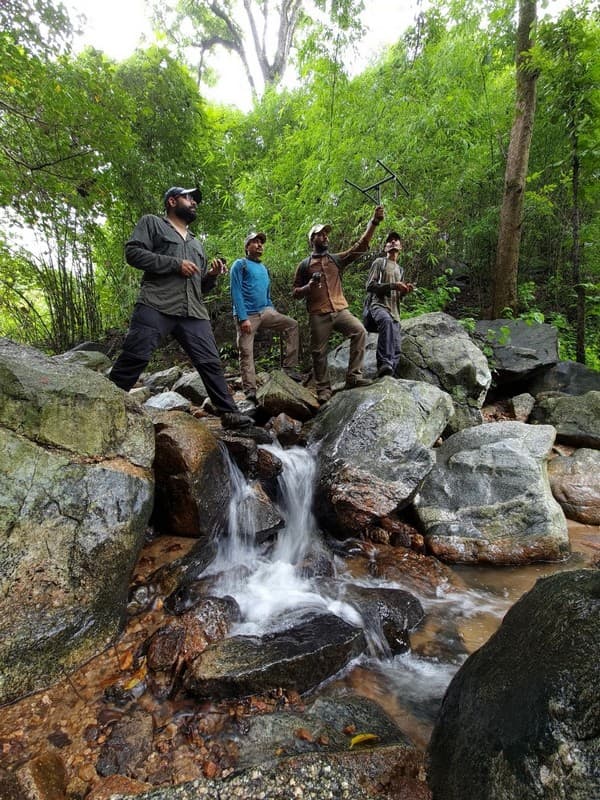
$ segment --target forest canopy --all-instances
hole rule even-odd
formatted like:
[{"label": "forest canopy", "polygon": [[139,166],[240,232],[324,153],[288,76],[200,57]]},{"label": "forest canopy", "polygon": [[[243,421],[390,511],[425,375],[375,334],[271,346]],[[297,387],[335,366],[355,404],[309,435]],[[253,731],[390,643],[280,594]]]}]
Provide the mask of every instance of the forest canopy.
[{"label": "forest canopy", "polygon": [[[496,256],[511,131],[518,107],[517,34],[522,2],[435,2],[369,67],[353,78],[340,57],[342,43],[362,41],[356,2],[318,3],[319,16],[301,1],[285,4],[291,26],[280,28],[275,53],[264,53],[262,78],[249,113],[208,101],[202,94],[198,60],[186,64],[184,52],[192,39],[206,53],[228,34],[242,48],[262,42],[257,28],[253,43],[228,24],[235,19],[235,3],[164,3],[154,22],[162,27],[160,41],[119,62],[92,48],[76,54],[71,47],[74,24],[63,5],[53,0],[8,1],[0,6],[0,207],[0,334],[58,353],[85,339],[102,340],[111,330],[125,330],[140,276],[124,263],[123,246],[140,214],[160,211],[162,193],[170,185],[200,185],[204,198],[196,227],[210,256],[221,252],[230,262],[241,254],[244,237],[253,228],[269,235],[265,258],[272,275],[276,305],[300,319],[304,311],[291,301],[290,284],[296,265],[307,253],[306,231],[318,220],[331,223],[333,247],[340,250],[361,232],[374,204],[352,186],[367,187],[385,176],[382,163],[400,178],[381,186],[386,228],[403,234],[406,272],[420,287],[406,307],[407,315],[442,309],[466,321],[490,317],[493,286],[505,278]],[[519,63],[524,75],[535,76],[537,97],[523,187],[515,297],[501,314],[551,322],[559,328],[562,354],[600,370],[600,13],[595,3],[583,0],[551,19],[539,14]],[[361,305],[366,268],[382,244],[374,239],[372,252],[346,275],[347,294],[355,312]],[[212,315],[231,314],[226,283],[211,298]],[[295,88],[284,88],[282,74],[295,69]],[[183,22],[184,9],[195,9],[196,18]]]}]

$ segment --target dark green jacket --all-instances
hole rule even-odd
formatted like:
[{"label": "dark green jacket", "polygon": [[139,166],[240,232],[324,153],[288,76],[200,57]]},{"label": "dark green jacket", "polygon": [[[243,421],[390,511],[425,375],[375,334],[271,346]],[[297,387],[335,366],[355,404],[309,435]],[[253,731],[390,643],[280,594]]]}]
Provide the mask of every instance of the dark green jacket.
[{"label": "dark green jacket", "polygon": [[[125,253],[128,264],[144,272],[137,301],[167,315],[210,319],[202,295],[214,287],[217,278],[206,275],[208,268],[204,248],[199,240],[189,230],[185,241],[166,218],[153,215],[144,215],[139,221],[125,247]],[[180,272],[181,262],[187,258],[199,267],[200,271],[187,279]]]}]

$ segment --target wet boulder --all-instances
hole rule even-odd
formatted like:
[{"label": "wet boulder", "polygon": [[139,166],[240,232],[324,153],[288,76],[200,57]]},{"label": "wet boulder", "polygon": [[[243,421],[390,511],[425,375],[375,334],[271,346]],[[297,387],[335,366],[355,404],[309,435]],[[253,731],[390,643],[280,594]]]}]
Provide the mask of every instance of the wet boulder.
[{"label": "wet boulder", "polygon": [[581,447],[570,456],[557,456],[551,459],[548,465],[548,471],[551,488],[554,496],[561,506],[567,518],[589,525],[600,525],[600,451]]},{"label": "wet boulder", "polygon": [[161,533],[198,538],[209,537],[218,529],[226,515],[231,489],[229,468],[225,454],[216,435],[201,421],[186,413],[174,411],[153,414],[156,427],[156,456],[155,460],[156,498],[153,522]]},{"label": "wet boulder", "polygon": [[303,710],[287,710],[266,715],[256,716],[250,720],[247,732],[243,737],[238,737],[240,751],[238,769],[246,769],[253,766],[262,768],[281,760],[282,756],[300,755],[304,753],[315,752],[321,753],[347,751],[352,743],[353,732],[360,731],[370,733],[369,744],[381,747],[395,743],[408,744],[408,739],[379,705],[371,700],[337,689],[320,696]]},{"label": "wet boulder", "polygon": [[282,463],[278,457],[259,445],[264,444],[273,444],[273,439],[268,432],[264,431],[264,437],[251,437],[223,430],[218,433],[219,439],[223,443],[232,459],[244,475],[249,479],[258,479],[265,483],[270,483],[276,480],[282,469]]},{"label": "wet boulder", "polygon": [[268,422],[266,427],[270,430],[282,446],[290,446],[298,443],[302,432],[302,423],[298,420],[294,419],[288,415],[282,413],[273,418]]},{"label": "wet boulder", "polygon": [[263,636],[234,636],[212,645],[192,664],[185,676],[185,688],[196,696],[216,698],[236,697],[265,692],[279,687],[305,693],[337,673],[365,649],[365,639],[361,630],[332,615],[322,615],[288,629]]},{"label": "wet boulder", "polygon": [[454,413],[447,426],[451,433],[471,426],[481,424],[483,420],[481,412],[492,378],[487,359],[481,350],[470,338],[466,331],[455,319],[441,312],[435,312],[408,319],[402,321],[402,349],[398,372],[402,378],[429,383],[448,393],[453,400]]},{"label": "wet boulder", "polygon": [[489,800],[555,798],[589,800],[600,796],[600,670],[600,570],[583,570],[558,574],[542,579],[508,611],[497,634],[466,660],[447,689],[429,747],[429,780],[435,800]]},{"label": "wet boulder", "polygon": [[325,581],[319,583],[320,590],[324,595],[349,604],[357,610],[363,620],[366,637],[373,645],[375,651],[395,654],[405,652],[409,649],[409,632],[417,627],[424,619],[424,610],[419,600],[407,591],[393,588],[360,586],[342,581]]},{"label": "wet boulder", "polygon": [[409,504],[434,463],[432,446],[446,426],[453,411],[452,401],[448,394],[429,384],[385,378],[367,387],[336,393],[311,424],[310,444],[318,444],[318,489],[322,502],[317,502],[317,512],[325,527],[346,536],[356,533],[363,535],[372,527],[383,530],[392,528],[396,512]]},{"label": "wet boulder", "polygon": [[248,485],[248,491],[244,493],[238,505],[230,510],[228,526],[231,533],[240,539],[260,544],[273,537],[284,525],[284,519],[259,482]]},{"label": "wet boulder", "polygon": [[436,558],[401,547],[395,547],[383,544],[378,544],[367,547],[368,543],[363,543],[363,547],[355,550],[345,561],[345,567],[354,578],[373,578],[393,583],[398,587],[421,598],[435,598],[461,587],[461,582],[450,568]]},{"label": "wet boulder", "polygon": [[257,401],[269,416],[277,416],[283,413],[299,421],[305,421],[311,418],[318,411],[319,406],[314,395],[301,385],[293,380],[281,370],[274,370],[267,381],[257,390]]},{"label": "wet boulder", "polygon": [[415,507],[424,529],[427,546],[433,554],[444,561],[463,563],[522,564],[537,561],[562,560],[569,555],[569,538],[564,514],[552,495],[547,474],[547,460],[554,442],[555,432],[551,426],[532,426],[517,422],[500,422],[487,424],[454,434],[436,450],[436,465],[423,483]]},{"label": "wet boulder", "polygon": [[574,396],[562,394],[549,394],[539,396],[529,421],[540,424],[552,425],[556,430],[556,438],[559,443],[570,445],[577,447],[600,449],[600,391],[590,391],[583,395]]},{"label": "wet boulder", "polygon": [[154,453],[154,435],[151,421],[129,397],[105,378],[87,368],[49,358],[38,352],[4,340],[0,341],[0,480],[3,490],[0,507],[0,704],[51,684],[65,673],[100,652],[121,628],[125,613],[129,580],[142,543],[153,503],[154,483],[150,467]]}]

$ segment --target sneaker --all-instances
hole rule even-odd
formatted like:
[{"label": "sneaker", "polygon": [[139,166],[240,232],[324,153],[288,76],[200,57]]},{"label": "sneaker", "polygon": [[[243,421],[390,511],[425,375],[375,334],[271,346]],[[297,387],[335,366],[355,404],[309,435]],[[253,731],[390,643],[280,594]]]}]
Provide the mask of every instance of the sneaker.
[{"label": "sneaker", "polygon": [[304,379],[302,374],[299,373],[293,370],[285,370],[285,374],[294,381],[298,383],[302,383]]},{"label": "sneaker", "polygon": [[383,365],[385,366],[380,367],[377,373],[377,377],[392,376],[393,376],[394,372],[393,368],[392,367],[388,365]]},{"label": "sneaker", "polygon": [[361,376],[351,376],[346,379],[345,387],[346,389],[364,387],[368,386],[372,384],[372,380],[365,378]]},{"label": "sneaker", "polygon": [[231,430],[243,429],[252,426],[254,423],[250,416],[237,412],[226,412],[221,415],[221,424],[223,428]]},{"label": "sneaker", "polygon": [[321,406],[330,400],[332,396],[332,391],[329,389],[325,389],[318,392],[317,397],[317,401]]}]

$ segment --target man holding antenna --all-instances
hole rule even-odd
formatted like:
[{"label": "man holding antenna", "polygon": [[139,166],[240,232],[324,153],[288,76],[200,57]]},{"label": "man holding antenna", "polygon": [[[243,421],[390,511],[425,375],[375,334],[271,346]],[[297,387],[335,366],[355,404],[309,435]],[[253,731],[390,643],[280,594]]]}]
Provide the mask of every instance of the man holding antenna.
[{"label": "man holding antenna", "polygon": [[309,230],[308,239],[312,254],[297,266],[293,284],[293,295],[296,299],[305,298],[309,317],[311,351],[318,401],[322,404],[331,398],[332,392],[327,363],[327,346],[333,331],[337,331],[350,340],[349,361],[346,378],[346,389],[368,385],[370,381],[361,376],[365,353],[366,331],[361,322],[350,313],[343,291],[341,279],[344,269],[366,251],[378,225],[384,217],[384,208],[378,204],[361,238],[345,251],[333,254],[329,252],[329,234],[332,226],[325,224],[316,224]]}]

